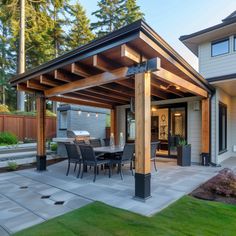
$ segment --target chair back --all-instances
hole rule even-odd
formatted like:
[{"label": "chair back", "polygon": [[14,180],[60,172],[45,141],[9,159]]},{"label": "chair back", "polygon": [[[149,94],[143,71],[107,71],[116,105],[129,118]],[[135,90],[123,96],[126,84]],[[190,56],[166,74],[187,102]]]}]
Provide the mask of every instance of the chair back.
[{"label": "chair back", "polygon": [[79,146],[81,154],[83,161],[84,162],[96,162],[96,157],[92,146],[90,145],[79,144]]},{"label": "chair back", "polygon": [[76,140],[75,138],[74,142],[76,145],[83,144],[85,144],[85,141],[83,140]]},{"label": "chair back", "polygon": [[121,156],[122,160],[132,160],[134,155],[135,149],[135,145],[133,144],[125,144],[122,156],[122,158]]},{"label": "chair back", "polygon": [[89,141],[91,146],[95,148],[96,147],[101,147],[102,146],[101,141],[100,139],[90,139]]},{"label": "chair back", "polygon": [[151,158],[157,157],[156,156],[156,151],[158,148],[159,142],[152,142],[151,145]]},{"label": "chair back", "polygon": [[110,138],[104,138],[103,140],[104,142],[105,147],[106,146],[110,146]]},{"label": "chair back", "polygon": [[66,151],[67,149],[68,158],[71,160],[79,160],[81,159],[80,154],[78,151],[77,146],[74,144],[69,143],[65,143]]}]

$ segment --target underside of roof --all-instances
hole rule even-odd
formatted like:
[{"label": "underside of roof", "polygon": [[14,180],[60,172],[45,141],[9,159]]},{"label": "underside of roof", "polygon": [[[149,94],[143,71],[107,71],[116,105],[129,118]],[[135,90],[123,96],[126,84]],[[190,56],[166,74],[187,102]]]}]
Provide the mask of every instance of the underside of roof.
[{"label": "underside of roof", "polygon": [[100,107],[111,108],[115,106],[129,104],[132,97],[134,97],[134,77],[130,70],[135,69],[137,65],[141,66],[151,59],[156,58],[160,61],[160,65],[157,71],[153,71],[151,75],[151,90],[152,100],[160,100],[173,98],[186,97],[195,95],[199,96],[206,97],[213,89],[203,77],[199,74],[157,34],[143,21],[139,20],[102,38],[95,40],[88,44],[78,48],[38,67],[16,76],[11,80],[11,84],[19,90],[28,92],[41,94],[50,100],[55,101]]}]

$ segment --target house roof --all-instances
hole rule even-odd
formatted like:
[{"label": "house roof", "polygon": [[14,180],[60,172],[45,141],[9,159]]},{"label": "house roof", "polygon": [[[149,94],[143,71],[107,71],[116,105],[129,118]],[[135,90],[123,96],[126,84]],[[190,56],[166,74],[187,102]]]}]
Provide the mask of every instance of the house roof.
[{"label": "house roof", "polygon": [[223,37],[226,37],[235,33],[236,33],[236,11],[235,11],[221,21],[223,22],[221,23],[216,25],[199,31],[188,35],[184,35],[179,38],[197,57],[198,55],[198,45],[202,43],[211,41],[219,39]]},{"label": "house roof", "polygon": [[161,64],[160,70],[152,74],[152,99],[162,99],[175,98],[200,94],[206,94],[214,90],[212,86],[196,71],[142,19],[131,24],[76,49],[37,67],[16,76],[11,79],[10,83],[18,89],[24,91],[42,93],[47,99],[68,102],[68,103],[77,102],[75,104],[96,106],[108,108],[124,104],[129,104],[130,98],[134,96],[134,78],[127,73],[128,68],[139,64],[144,61],[155,58],[160,58]]}]

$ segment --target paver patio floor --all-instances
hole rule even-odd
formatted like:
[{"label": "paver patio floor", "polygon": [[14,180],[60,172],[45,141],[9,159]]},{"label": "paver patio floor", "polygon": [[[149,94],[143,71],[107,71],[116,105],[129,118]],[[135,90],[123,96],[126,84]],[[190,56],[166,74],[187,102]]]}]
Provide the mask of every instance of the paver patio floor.
[{"label": "paver patio floor", "polygon": [[[138,213],[144,215],[149,216],[161,210],[181,197],[189,193],[201,184],[219,172],[223,168],[215,167],[204,167],[200,166],[182,167],[176,166],[176,162],[171,160],[158,161],[158,172],[152,171],[151,187],[152,189],[152,197],[144,202],[133,199],[134,193],[134,178],[127,167],[124,171],[124,180],[122,181],[119,175],[114,171],[112,178],[108,179],[108,173],[100,172],[95,183],[92,182],[93,176],[93,171],[86,173],[83,179],[77,179],[72,167],[69,176],[65,176],[66,169],[67,165],[66,161],[49,166],[46,172],[38,172],[32,169],[2,174],[0,174],[0,236],[20,230],[81,207],[94,201],[101,201],[112,206],[117,207]],[[230,158],[223,165],[236,168],[236,158]],[[65,202],[61,205],[55,205],[56,202]]]}]

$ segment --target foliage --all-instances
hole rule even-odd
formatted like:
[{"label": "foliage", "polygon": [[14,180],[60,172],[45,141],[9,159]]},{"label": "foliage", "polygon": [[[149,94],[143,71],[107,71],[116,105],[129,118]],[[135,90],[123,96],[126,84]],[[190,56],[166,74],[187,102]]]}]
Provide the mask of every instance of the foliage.
[{"label": "foliage", "polygon": [[10,145],[17,144],[18,142],[18,138],[13,133],[7,132],[0,132],[0,144]]},{"label": "foliage", "polygon": [[232,170],[226,168],[219,172],[219,174],[209,181],[203,185],[203,188],[216,194],[228,197],[236,197],[236,176]]},{"label": "foliage", "polygon": [[0,113],[10,113],[10,110],[9,110],[7,105],[1,104],[0,105]]},{"label": "foliage", "polygon": [[185,138],[181,137],[179,139],[178,145],[181,146],[186,146],[187,144],[187,140],[186,142]]},{"label": "foliage", "polygon": [[57,152],[55,151],[57,151],[57,147],[58,147],[57,143],[51,143],[50,145],[51,151]]},{"label": "foliage", "polygon": [[77,4],[68,7],[71,18],[70,22],[71,28],[69,32],[69,37],[67,41],[68,47],[70,49],[72,49],[78,47],[87,43],[94,39],[94,35],[90,29],[90,22],[86,15],[86,13],[84,9],[81,5],[80,3],[75,3]]},{"label": "foliage", "polygon": [[91,236],[94,235],[115,235],[124,236],[122,235],[137,236],[145,235],[154,236],[168,236],[172,235],[176,236],[199,235],[209,236],[216,235],[220,235],[231,236],[235,235],[236,215],[236,206],[221,203],[204,201],[187,196],[179,200],[162,211],[151,217],[146,217],[113,207],[107,205],[99,202],[95,202],[86,206],[43,223],[17,233],[13,236],[23,236],[42,235],[54,236],[58,235],[62,236],[83,235]]},{"label": "foliage", "polygon": [[46,116],[54,117],[58,116],[56,114],[49,110],[46,110]]},{"label": "foliage", "polygon": [[15,162],[10,161],[12,162],[10,162],[9,160],[8,165],[9,166],[7,166],[10,171],[14,171],[17,170],[18,166],[19,165]]},{"label": "foliage", "polygon": [[118,29],[139,19],[144,17],[144,15],[141,11],[139,6],[137,5],[136,0],[100,0],[97,5],[99,9],[96,11],[92,13],[98,20],[95,22],[91,24],[91,28],[95,31],[98,37],[100,37],[106,35],[106,34]]},{"label": "foliage", "polygon": [[108,113],[106,116],[106,127],[110,127],[111,125],[111,117]]}]

